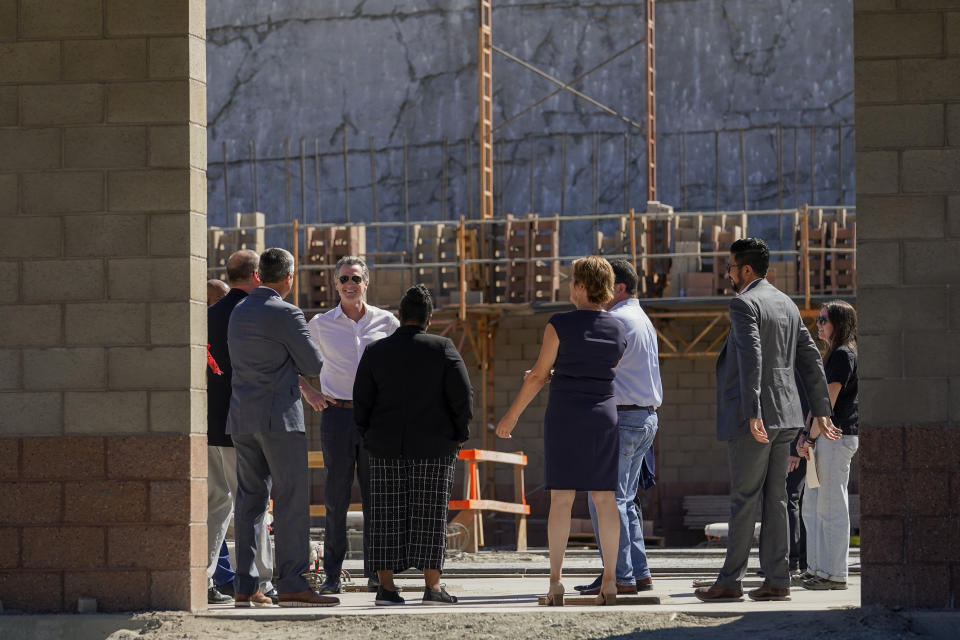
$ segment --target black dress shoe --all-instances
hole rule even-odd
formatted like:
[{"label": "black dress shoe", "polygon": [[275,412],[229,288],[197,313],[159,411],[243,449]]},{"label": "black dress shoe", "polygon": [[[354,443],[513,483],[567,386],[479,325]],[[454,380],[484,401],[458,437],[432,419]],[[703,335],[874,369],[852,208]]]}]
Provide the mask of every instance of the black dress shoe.
[{"label": "black dress shoe", "polygon": [[232,579],[231,581],[216,586],[216,589],[221,593],[232,597],[235,595],[234,590],[235,583]]},{"label": "black dress shoe", "polygon": [[228,595],[222,593],[215,587],[208,587],[208,604],[222,605],[234,603],[234,598]]},{"label": "black dress shoe", "polygon": [[326,580],[320,587],[317,591],[317,593],[322,594],[338,594],[342,592],[341,582],[338,580]]},{"label": "black dress shoe", "polygon": [[575,586],[574,589],[579,592],[588,591],[594,591],[595,593],[599,593],[600,586],[602,582],[602,576],[598,576],[591,584]]}]

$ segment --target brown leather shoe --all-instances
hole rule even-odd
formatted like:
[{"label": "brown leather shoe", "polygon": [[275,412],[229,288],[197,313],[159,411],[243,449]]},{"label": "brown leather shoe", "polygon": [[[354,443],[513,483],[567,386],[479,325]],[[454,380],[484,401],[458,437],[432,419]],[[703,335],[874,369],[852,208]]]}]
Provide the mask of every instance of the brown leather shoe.
[{"label": "brown leather shoe", "polygon": [[777,589],[772,587],[765,581],[760,587],[747,593],[750,599],[757,601],[782,601],[791,600],[789,588],[783,589]]},{"label": "brown leather shoe", "polygon": [[235,601],[234,603],[236,608],[263,607],[271,607],[275,606],[271,598],[265,595],[259,590],[252,594],[235,594]]},{"label": "brown leather shoe", "polygon": [[638,592],[643,591],[648,591],[653,589],[653,584],[652,577],[647,577],[647,578],[636,580],[636,589]]},{"label": "brown leather shoe", "polygon": [[303,591],[294,593],[279,593],[279,607],[326,607],[335,606],[340,604],[340,600],[335,597],[320,595],[311,589],[307,589]]},{"label": "brown leather shoe", "polygon": [[709,587],[702,587],[695,590],[695,595],[699,600],[707,602],[731,602],[742,601],[743,597],[742,589],[727,589],[715,583]]},{"label": "brown leather shoe", "polygon": [[[617,584],[617,594],[620,595],[637,594],[637,588],[632,585],[625,585]],[[580,590],[580,595],[584,596],[597,595],[601,593],[601,586],[597,586],[594,588]]]}]

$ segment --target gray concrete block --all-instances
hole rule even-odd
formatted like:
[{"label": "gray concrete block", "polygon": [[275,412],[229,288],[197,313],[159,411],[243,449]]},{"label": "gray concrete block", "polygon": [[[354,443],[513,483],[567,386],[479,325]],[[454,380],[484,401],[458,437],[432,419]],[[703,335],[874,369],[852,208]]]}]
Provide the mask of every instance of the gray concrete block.
[{"label": "gray concrete block", "polygon": [[64,413],[65,417],[65,432],[72,434],[142,433],[148,431],[148,391],[100,391],[96,392],[68,391],[65,395]]},{"label": "gray concrete block", "polygon": [[889,333],[913,330],[922,327],[929,331],[947,330],[950,326],[950,298],[951,288],[946,286],[912,286],[910,287],[862,287],[858,288],[857,305],[859,330],[864,333]]},{"label": "gray concrete block", "polygon": [[147,340],[147,303],[104,302],[100,303],[66,305],[66,340],[68,344],[88,344],[110,346],[128,344],[144,344]]},{"label": "gray concrete block", "polygon": [[856,99],[858,104],[868,104],[876,102],[892,102],[898,99],[898,73],[896,60],[857,60],[854,69]]},{"label": "gray concrete block", "polygon": [[147,63],[146,40],[137,38],[100,40],[68,40],[63,42],[63,74],[65,80],[91,80],[102,81],[140,79],[147,76]]},{"label": "gray concrete block", "polygon": [[23,359],[23,382],[25,390],[40,391],[58,389],[94,389],[103,388],[106,383],[106,354],[103,348],[73,348],[31,349],[24,350]]},{"label": "gray concrete block", "polygon": [[[947,422],[949,410],[949,391],[947,378],[928,377],[924,378],[886,379],[860,378],[860,425],[870,427]],[[904,398],[909,398],[910,402],[905,402]]]},{"label": "gray concrete block", "polygon": [[865,212],[869,211],[858,224],[858,240],[900,240],[906,238],[939,238],[943,236],[945,216],[944,211],[946,202],[944,197],[932,195],[915,195],[913,196],[863,196],[858,199],[858,210]]},{"label": "gray concrete block", "polygon": [[956,285],[960,280],[960,264],[957,260],[958,250],[960,250],[960,240],[942,240],[944,241],[905,242],[903,251],[904,269],[904,284],[935,284]]},{"label": "gray concrete block", "polygon": [[62,400],[60,392],[24,392],[16,391],[0,393],[0,435],[7,436],[26,435],[30,436],[47,435],[57,435],[62,433],[63,424],[62,417]]},{"label": "gray concrete block", "polygon": [[64,220],[64,253],[68,256],[98,256],[107,257],[130,256],[144,256],[148,253],[147,246],[147,215],[119,214],[117,215],[101,215],[67,216]]},{"label": "gray concrete block", "polygon": [[56,84],[54,85],[32,86],[26,85],[20,88],[23,125],[50,125],[96,123],[104,121],[104,93],[103,86],[99,84]]},{"label": "gray concrete block", "polygon": [[0,349],[0,391],[8,391],[20,389],[22,384],[21,379],[21,350],[9,349]]},{"label": "gray concrete block", "polygon": [[104,207],[104,184],[102,172],[96,171],[70,171],[62,172],[29,173],[21,175],[22,210],[28,213],[73,213],[102,211]]},{"label": "gray concrete block", "polygon": [[102,35],[102,10],[100,0],[35,0],[20,3],[20,37],[32,39],[51,39],[98,36]]},{"label": "gray concrete block", "polygon": [[[191,373],[191,347],[186,346],[178,347],[116,347],[108,349],[108,380],[110,389],[180,389],[189,387],[194,376]],[[199,370],[201,375],[206,375],[202,364]]]},{"label": "gray concrete block", "polygon": [[18,124],[19,116],[19,87],[15,86],[4,86],[0,88],[0,126],[13,126]]},{"label": "gray concrete block", "polygon": [[5,347],[24,346],[49,346],[62,344],[61,313],[61,305],[45,304],[0,305],[0,324],[4,329],[4,338],[3,343]]},{"label": "gray concrete block", "polygon": [[925,58],[923,59],[904,59],[900,61],[901,95],[911,101],[922,101],[952,99],[960,98],[960,65],[956,65],[956,60],[948,58],[944,59]]},{"label": "gray concrete block", "polygon": [[902,184],[904,192],[911,193],[946,193],[955,192],[957,187],[956,178],[960,173],[960,149],[942,149],[938,150],[905,150],[902,155]]},{"label": "gray concrete block", "polygon": [[857,149],[879,148],[899,149],[905,147],[930,147],[941,146],[945,143],[944,126],[944,105],[938,104],[904,105],[864,106],[857,108],[855,116],[858,128]]},{"label": "gray concrete block", "polygon": [[960,237],[960,195],[948,196],[948,230],[951,237]]},{"label": "gray concrete block", "polygon": [[168,433],[206,433],[206,419],[207,395],[205,391],[197,390],[180,390],[178,391],[150,391],[149,395],[150,417],[150,431]]},{"label": "gray concrete block", "polygon": [[899,154],[895,151],[858,151],[856,155],[856,177],[858,194],[893,194],[898,192],[899,186]]},{"label": "gray concrete block", "polygon": [[935,13],[909,13],[899,12],[895,14],[867,14],[859,15],[856,21],[856,36],[854,40],[854,54],[857,58],[935,55],[943,53],[943,31],[941,17]]},{"label": "gray concrete block", "polygon": [[904,331],[903,342],[903,357],[905,368],[905,376],[909,378],[915,378],[960,376],[960,331],[933,332],[920,331]]},{"label": "gray concrete block", "polygon": [[19,299],[19,263],[11,261],[0,261],[0,304],[15,302]]},{"label": "gray concrete block", "polygon": [[75,259],[69,260],[55,260],[25,261],[22,266],[23,298],[29,302],[55,302],[97,300],[105,298],[105,278],[103,261],[96,259]]},{"label": "gray concrete block", "polygon": [[64,130],[64,158],[65,166],[73,168],[132,168],[146,165],[147,147],[146,139],[147,131],[146,127],[82,127],[68,128]]},{"label": "gray concrete block", "polygon": [[46,128],[44,129],[0,129],[0,148],[4,149],[4,153],[0,155],[0,171],[19,171],[31,169],[52,169],[60,166],[60,133],[58,129]]},{"label": "gray concrete block", "polygon": [[897,285],[902,283],[900,255],[901,251],[901,244],[897,242],[858,241],[857,251],[859,267],[857,277],[859,286],[884,285]]},{"label": "gray concrete block", "polygon": [[872,378],[898,378],[904,375],[904,355],[903,334],[899,332],[877,334],[861,332],[858,337],[858,369],[861,376]]}]

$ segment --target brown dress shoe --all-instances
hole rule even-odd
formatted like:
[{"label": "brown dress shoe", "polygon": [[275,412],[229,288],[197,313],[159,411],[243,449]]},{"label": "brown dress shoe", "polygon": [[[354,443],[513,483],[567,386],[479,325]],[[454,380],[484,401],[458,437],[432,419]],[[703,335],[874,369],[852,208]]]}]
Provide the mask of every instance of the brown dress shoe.
[{"label": "brown dress shoe", "polygon": [[335,597],[320,595],[311,589],[307,589],[303,591],[294,593],[279,593],[279,607],[326,607],[335,606],[340,604],[340,600]]},{"label": "brown dress shoe", "polygon": [[716,584],[709,587],[703,587],[695,589],[695,595],[699,600],[707,602],[729,602],[742,601],[743,597],[742,589],[728,589]]},{"label": "brown dress shoe", "polygon": [[653,589],[653,584],[652,577],[647,577],[647,578],[636,580],[636,589],[638,592],[643,591],[648,591]]},{"label": "brown dress shoe", "polygon": [[791,600],[789,588],[783,589],[777,589],[772,587],[765,581],[760,587],[747,593],[750,599],[757,601],[782,601]]},{"label": "brown dress shoe", "polygon": [[234,603],[236,608],[263,607],[271,607],[275,606],[271,598],[265,595],[259,590],[252,594],[235,594],[235,601]]}]

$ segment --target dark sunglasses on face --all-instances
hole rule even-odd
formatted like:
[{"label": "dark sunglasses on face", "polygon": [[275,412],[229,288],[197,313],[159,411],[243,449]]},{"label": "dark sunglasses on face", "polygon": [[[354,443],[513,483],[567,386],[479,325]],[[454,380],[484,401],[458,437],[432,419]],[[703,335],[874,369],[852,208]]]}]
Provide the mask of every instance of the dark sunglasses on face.
[{"label": "dark sunglasses on face", "polygon": [[820,315],[818,315],[817,320],[817,324],[820,325],[825,325],[828,321],[828,317]]},{"label": "dark sunglasses on face", "polygon": [[362,284],[363,280],[362,276],[358,275],[354,275],[350,276],[346,275],[342,275],[338,277],[341,284],[344,284],[350,280],[357,284]]}]

